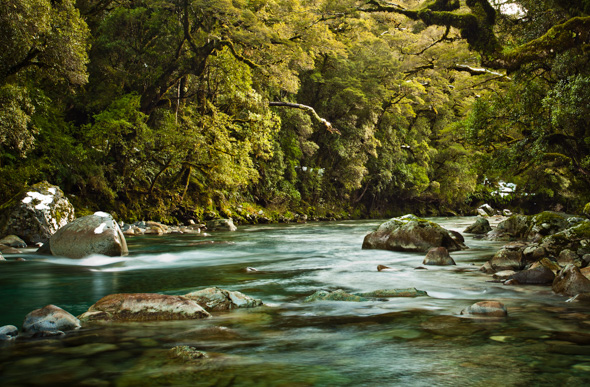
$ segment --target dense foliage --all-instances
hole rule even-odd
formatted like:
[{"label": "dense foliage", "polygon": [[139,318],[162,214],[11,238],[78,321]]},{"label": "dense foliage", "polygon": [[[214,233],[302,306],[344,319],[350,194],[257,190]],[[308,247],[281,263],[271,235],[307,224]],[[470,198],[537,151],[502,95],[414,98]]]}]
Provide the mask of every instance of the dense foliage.
[{"label": "dense foliage", "polygon": [[395,4],[364,0],[5,0],[0,6],[0,203],[28,185],[44,179],[59,185],[72,197],[79,211],[105,209],[126,220],[146,218],[171,221],[221,216],[247,217],[264,207],[266,212],[307,214],[316,217],[381,216],[410,211],[425,215],[459,212],[485,200],[508,206],[509,198],[491,195],[501,180],[514,182],[522,194],[516,205],[558,205],[571,211],[579,211],[590,188],[589,73],[588,3],[565,0],[474,1],[399,1]]}]

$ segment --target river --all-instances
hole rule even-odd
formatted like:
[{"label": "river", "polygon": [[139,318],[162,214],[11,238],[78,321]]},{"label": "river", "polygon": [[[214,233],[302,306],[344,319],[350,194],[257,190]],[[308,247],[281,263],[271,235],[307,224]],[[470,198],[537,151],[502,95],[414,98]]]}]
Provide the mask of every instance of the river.
[{"label": "river", "polygon": [[[219,313],[205,320],[118,324],[84,327],[60,339],[17,340],[0,344],[0,386],[44,385],[115,386],[177,385],[198,386],[530,386],[587,385],[590,381],[590,307],[553,294],[548,286],[505,286],[477,270],[502,244],[466,237],[467,250],[451,254],[458,265],[417,270],[425,254],[360,249],[364,236],[379,225],[380,220],[319,223],[243,226],[236,233],[220,232],[207,237],[191,235],[144,236],[128,238],[130,256],[119,258],[93,257],[81,260],[41,256],[25,251],[26,262],[9,261],[0,263],[0,325],[21,325],[26,313],[52,303],[77,316],[103,296],[114,293],[151,292],[179,295],[211,286],[240,291],[265,302],[263,307]],[[387,299],[362,302],[303,302],[305,298],[319,289],[358,292],[409,287],[427,291],[428,297]],[[472,319],[459,315],[462,309],[483,299],[504,302],[510,316],[504,319]],[[170,348],[187,345],[209,354],[207,359],[184,362],[170,357]],[[474,218],[432,218],[446,228],[462,231]],[[383,264],[397,270],[377,272],[377,266]],[[246,266],[258,269],[254,272],[245,271]]]}]

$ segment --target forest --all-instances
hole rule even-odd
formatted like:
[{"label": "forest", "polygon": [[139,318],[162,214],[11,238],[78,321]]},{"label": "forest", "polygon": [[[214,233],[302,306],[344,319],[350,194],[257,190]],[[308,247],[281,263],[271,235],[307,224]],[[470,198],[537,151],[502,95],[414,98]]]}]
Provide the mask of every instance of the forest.
[{"label": "forest", "polygon": [[[102,209],[125,221],[148,219],[171,223],[231,216],[239,222],[264,212],[266,220],[291,220],[297,214],[319,219],[376,218],[410,212],[425,216],[463,214],[484,203],[528,213],[552,210],[580,213],[588,201],[590,182],[590,0],[391,0],[60,0],[3,0],[0,4],[0,204],[7,201],[28,186],[44,180],[62,187],[81,215]],[[515,189],[509,193],[498,192],[509,182]]]}]

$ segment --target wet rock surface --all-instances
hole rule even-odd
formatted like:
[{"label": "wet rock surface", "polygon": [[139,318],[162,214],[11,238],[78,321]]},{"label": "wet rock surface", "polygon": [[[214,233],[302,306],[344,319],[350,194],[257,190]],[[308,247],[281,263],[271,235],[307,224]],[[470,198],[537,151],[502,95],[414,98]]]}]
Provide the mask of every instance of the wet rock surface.
[{"label": "wet rock surface", "polygon": [[110,256],[120,256],[128,254],[128,248],[125,238],[116,222],[111,215],[102,212],[98,212],[93,215],[90,215],[74,220],[58,230],[51,238],[49,242],[51,251],[53,255],[76,259],[86,257],[95,254]]},{"label": "wet rock surface", "polygon": [[479,216],[473,224],[467,227],[464,231],[465,233],[478,234],[485,234],[492,230],[491,226],[489,222],[486,218]]},{"label": "wet rock surface", "polygon": [[33,333],[42,332],[48,332],[67,331],[77,329],[81,327],[80,320],[68,312],[61,308],[54,305],[48,305],[42,308],[32,311],[26,316],[22,328],[23,332]]},{"label": "wet rock surface", "polygon": [[572,264],[569,264],[556,276],[552,284],[552,289],[555,293],[564,295],[573,296],[584,293],[590,293],[590,280],[581,273],[579,268]]},{"label": "wet rock surface", "polygon": [[436,247],[438,248],[433,248],[429,250],[424,259],[423,264],[428,265],[442,266],[457,265],[453,259],[449,254],[448,250],[443,247]]},{"label": "wet rock surface", "polygon": [[455,251],[462,250],[464,247],[451,236],[449,231],[437,224],[417,217],[413,215],[406,215],[399,218],[394,218],[380,225],[377,230],[365,236],[362,246],[363,249],[379,249],[397,251],[410,251],[425,252],[434,247],[444,247],[449,251]]},{"label": "wet rock surface", "polygon": [[254,299],[240,292],[234,291],[230,291],[216,287],[212,287],[186,294],[183,296],[194,301],[208,311],[222,311],[240,308],[250,308],[260,306],[262,305],[262,301],[258,299]]},{"label": "wet rock surface", "polygon": [[79,317],[82,322],[103,321],[144,321],[167,320],[177,320],[198,319],[210,317],[210,314],[194,301],[182,296],[175,296],[150,293],[122,293],[105,296],[93,305],[83,314]]},{"label": "wet rock surface", "polygon": [[481,317],[506,317],[508,314],[506,307],[501,303],[497,301],[481,301],[469,306],[461,311],[461,315]]}]

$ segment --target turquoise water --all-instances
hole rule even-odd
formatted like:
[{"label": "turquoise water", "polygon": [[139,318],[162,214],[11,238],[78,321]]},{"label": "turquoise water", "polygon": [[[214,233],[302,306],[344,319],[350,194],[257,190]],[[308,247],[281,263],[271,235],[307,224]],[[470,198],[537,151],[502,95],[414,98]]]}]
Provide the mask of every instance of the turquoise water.
[{"label": "turquoise water", "polygon": [[[344,222],[285,225],[244,226],[234,233],[216,233],[209,237],[180,235],[127,238],[131,254],[122,258],[92,257],[82,260],[38,256],[30,252],[22,255],[27,262],[8,261],[0,264],[0,324],[21,325],[27,312],[51,303],[78,315],[106,294],[129,292],[153,292],[179,295],[214,285],[262,299],[266,307],[217,314],[206,320],[88,326],[61,339],[20,340],[0,345],[0,386],[41,385],[136,386],[155,385],[230,386],[457,386],[586,385],[590,380],[590,305],[566,302],[566,298],[552,294],[550,288],[535,286],[506,286],[491,281],[491,277],[477,270],[502,244],[466,238],[470,249],[452,254],[457,267],[430,267],[426,270],[414,270],[422,264],[423,254],[360,249],[364,235],[381,223],[377,221]],[[427,291],[430,297],[380,300],[361,302],[303,302],[305,297],[320,289],[358,292],[411,287]],[[498,320],[467,319],[458,315],[463,308],[480,300],[498,300],[508,306],[509,318]],[[190,346],[209,354],[207,359],[185,360],[171,357],[171,347]],[[474,218],[433,219],[446,227],[462,231]],[[380,263],[398,270],[378,273]],[[258,272],[245,272],[245,267],[255,267]]]}]

